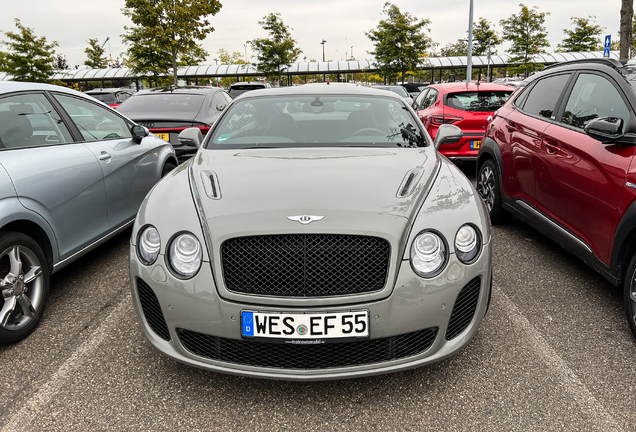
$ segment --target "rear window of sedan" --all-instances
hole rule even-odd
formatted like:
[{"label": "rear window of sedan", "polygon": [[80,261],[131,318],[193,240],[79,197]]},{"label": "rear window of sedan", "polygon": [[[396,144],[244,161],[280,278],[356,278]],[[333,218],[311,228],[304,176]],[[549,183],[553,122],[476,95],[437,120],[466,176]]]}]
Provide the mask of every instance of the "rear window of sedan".
[{"label": "rear window of sedan", "polygon": [[464,111],[474,111],[478,112],[489,111],[494,111],[500,108],[505,103],[514,90],[509,91],[471,91],[452,93],[445,96],[445,105],[452,108]]},{"label": "rear window of sedan", "polygon": [[150,113],[167,113],[178,112],[183,114],[188,113],[193,117],[199,112],[206,96],[195,94],[165,93],[159,94],[149,94],[132,96],[119,107],[119,111],[126,113],[133,113],[137,112]]},{"label": "rear window of sedan", "polygon": [[116,98],[114,93],[86,93],[89,95],[99,100],[104,103],[109,104],[116,103]]},{"label": "rear window of sedan", "polygon": [[208,134],[205,145],[208,149],[221,148],[282,147],[309,146],[375,146],[398,147],[426,146],[430,144],[428,136],[418,124],[419,120],[415,118],[401,100],[391,97],[351,95],[316,95],[257,97],[236,100],[229,108],[212,134]]}]

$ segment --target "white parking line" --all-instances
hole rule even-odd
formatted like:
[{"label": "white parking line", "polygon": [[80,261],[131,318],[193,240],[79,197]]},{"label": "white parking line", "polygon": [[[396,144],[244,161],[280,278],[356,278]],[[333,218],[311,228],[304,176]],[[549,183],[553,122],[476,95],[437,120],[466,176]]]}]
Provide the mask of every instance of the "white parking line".
[{"label": "white parking line", "polygon": [[116,307],[93,333],[62,365],[52,376],[50,380],[32,397],[27,401],[19,412],[12,416],[0,432],[11,432],[19,430],[34,430],[32,424],[39,414],[45,410],[53,396],[65,385],[65,381],[90,358],[95,350],[105,338],[110,329],[123,320],[124,316],[132,307],[131,297],[127,295]]},{"label": "white parking line", "polygon": [[594,396],[580,380],[576,374],[570,369],[566,363],[548,343],[496,283],[493,283],[493,293],[502,304],[507,315],[522,336],[535,351],[542,360],[561,380],[566,386],[577,403],[592,419],[599,430],[620,432],[624,430],[616,422],[612,416]]}]

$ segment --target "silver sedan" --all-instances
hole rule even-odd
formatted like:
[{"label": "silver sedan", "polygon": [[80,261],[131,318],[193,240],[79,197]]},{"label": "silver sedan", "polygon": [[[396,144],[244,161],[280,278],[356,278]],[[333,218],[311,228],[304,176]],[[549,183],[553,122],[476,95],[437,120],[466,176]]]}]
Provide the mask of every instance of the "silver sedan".
[{"label": "silver sedan", "polygon": [[0,82],[0,287],[2,294],[0,301],[0,344],[13,343],[25,337],[34,330],[43,314],[49,292],[49,276],[132,224],[141,202],[158,179],[177,165],[176,157],[170,145],[98,101],[73,90],[51,85],[13,82]]},{"label": "silver sedan", "polygon": [[149,195],[140,208],[131,239],[130,262],[132,297],[141,327],[150,343],[165,355],[189,365],[220,372],[253,377],[293,380],[342,379],[397,371],[439,361],[468,345],[486,312],[491,292],[491,235],[487,211],[470,182],[452,163],[438,153],[435,147],[461,139],[461,130],[451,125],[443,126],[433,143],[409,105],[399,96],[383,90],[329,84],[279,89],[256,90],[237,97],[201,143],[198,129],[182,131],[181,142],[201,146],[194,157],[168,175]]}]

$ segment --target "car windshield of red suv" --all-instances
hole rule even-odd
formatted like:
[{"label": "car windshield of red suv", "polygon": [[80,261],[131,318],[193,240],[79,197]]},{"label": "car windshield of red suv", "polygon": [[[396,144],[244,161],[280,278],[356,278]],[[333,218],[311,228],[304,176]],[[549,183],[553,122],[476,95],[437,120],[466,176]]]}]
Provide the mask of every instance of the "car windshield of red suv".
[{"label": "car windshield of red suv", "polygon": [[512,91],[468,91],[466,92],[461,92],[448,94],[446,98],[445,105],[463,111],[494,111],[500,108],[505,103],[512,93]]}]

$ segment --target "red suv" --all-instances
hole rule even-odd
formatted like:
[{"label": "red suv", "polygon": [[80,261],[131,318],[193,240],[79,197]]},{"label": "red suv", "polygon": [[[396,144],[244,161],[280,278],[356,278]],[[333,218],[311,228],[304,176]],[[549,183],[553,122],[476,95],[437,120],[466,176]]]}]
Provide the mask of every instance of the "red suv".
[{"label": "red suv", "polygon": [[500,108],[515,90],[507,85],[493,84],[485,82],[471,82],[469,83],[454,83],[438,84],[427,86],[418,96],[412,105],[429,134],[434,139],[438,129],[443,124],[453,124],[462,130],[464,138],[457,143],[442,145],[439,151],[451,160],[468,160],[475,161],[488,123],[488,119],[492,117],[494,111]]},{"label": "red suv", "polygon": [[488,128],[479,153],[477,168],[477,189],[487,205],[493,223],[501,222],[512,214],[526,221],[576,255],[617,286],[623,286],[625,306],[631,330],[636,338],[636,165],[633,161],[636,150],[636,63],[622,64],[616,60],[602,59],[588,59],[555,65],[528,79],[521,88],[494,116]]}]

